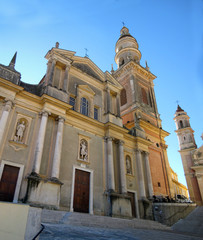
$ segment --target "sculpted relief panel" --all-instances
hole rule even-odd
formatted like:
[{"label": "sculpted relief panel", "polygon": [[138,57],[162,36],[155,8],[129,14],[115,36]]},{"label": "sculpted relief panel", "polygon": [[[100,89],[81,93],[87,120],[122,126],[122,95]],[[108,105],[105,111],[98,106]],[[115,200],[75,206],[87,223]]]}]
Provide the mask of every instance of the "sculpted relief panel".
[{"label": "sculpted relief panel", "polygon": [[85,161],[89,160],[88,159],[88,143],[85,139],[81,139],[80,144],[80,159],[84,160]]},{"label": "sculpted relief panel", "polygon": [[27,123],[26,125],[26,122],[28,122],[24,119],[20,119],[17,124],[16,130],[15,131],[15,135],[13,140],[16,142],[23,142],[24,135]]},{"label": "sculpted relief panel", "polygon": [[12,133],[11,139],[9,142],[12,147],[17,151],[27,146],[29,133],[31,122],[32,118],[30,117],[19,114],[17,114],[16,122],[14,126],[13,135]]},{"label": "sculpted relief panel", "polygon": [[89,151],[90,153],[89,146],[90,148],[89,143],[90,138],[86,136],[82,135],[79,134],[79,138],[78,153],[78,160],[83,162],[84,163],[89,163]]},{"label": "sculpted relief panel", "polygon": [[129,155],[127,155],[126,158],[126,172],[128,175],[132,175],[132,164],[131,159]]}]

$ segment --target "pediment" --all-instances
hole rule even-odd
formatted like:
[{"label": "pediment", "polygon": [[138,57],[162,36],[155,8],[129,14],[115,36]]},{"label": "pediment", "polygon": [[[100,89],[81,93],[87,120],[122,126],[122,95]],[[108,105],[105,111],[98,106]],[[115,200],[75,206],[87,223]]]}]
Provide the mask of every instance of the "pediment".
[{"label": "pediment", "polygon": [[74,62],[72,65],[83,72],[93,77],[94,78],[98,79],[98,80],[102,81],[102,77],[100,76],[99,75],[97,70],[88,64],[86,63]]},{"label": "pediment", "polygon": [[95,92],[91,89],[92,88],[87,85],[78,85],[78,87],[79,89],[88,93],[92,95],[95,95]]},{"label": "pediment", "polygon": [[76,52],[62,49],[54,48],[52,48],[45,56],[46,59],[48,59],[52,56],[56,56],[54,57],[59,58],[67,60],[70,62],[72,61],[72,59]]}]

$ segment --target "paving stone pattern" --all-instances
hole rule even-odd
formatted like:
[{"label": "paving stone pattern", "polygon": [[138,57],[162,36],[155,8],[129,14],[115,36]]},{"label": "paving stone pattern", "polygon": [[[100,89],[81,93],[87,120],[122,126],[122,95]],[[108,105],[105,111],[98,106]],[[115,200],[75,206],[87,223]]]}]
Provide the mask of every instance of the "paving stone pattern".
[{"label": "paving stone pattern", "polygon": [[154,221],[139,219],[127,219],[115,218],[85,214],[61,211],[45,210],[42,211],[42,222],[45,226],[44,231],[40,235],[39,240],[64,240],[68,239],[99,240],[152,240],[203,240],[203,231],[200,230],[203,222],[203,208],[196,208],[186,219],[181,221],[175,226],[171,228]]},{"label": "paving stone pattern", "polygon": [[144,229],[111,229],[90,227],[80,226],[75,226],[63,224],[53,224],[47,223],[45,225],[45,229],[40,236],[39,240],[72,240],[72,239],[76,240],[80,239],[87,240],[106,240],[104,239],[113,240],[160,240],[158,239],[165,240],[202,240],[203,238],[187,235],[179,234],[172,232],[156,230]]}]

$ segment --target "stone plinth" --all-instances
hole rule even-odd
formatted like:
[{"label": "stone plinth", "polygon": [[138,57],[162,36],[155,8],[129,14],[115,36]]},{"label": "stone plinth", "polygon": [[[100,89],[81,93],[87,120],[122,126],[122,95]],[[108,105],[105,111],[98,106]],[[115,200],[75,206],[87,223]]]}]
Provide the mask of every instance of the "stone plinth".
[{"label": "stone plinth", "polygon": [[105,195],[108,207],[106,215],[114,217],[118,217],[131,218],[132,216],[132,212],[131,201],[130,197],[126,194],[121,194],[115,193],[111,192],[113,193],[106,193]]},{"label": "stone plinth", "polygon": [[44,179],[43,179],[36,175],[37,176],[29,176],[28,179],[28,189],[27,191],[26,202],[33,206],[44,207],[50,209],[59,209],[60,197],[60,192],[62,183],[56,178]]}]

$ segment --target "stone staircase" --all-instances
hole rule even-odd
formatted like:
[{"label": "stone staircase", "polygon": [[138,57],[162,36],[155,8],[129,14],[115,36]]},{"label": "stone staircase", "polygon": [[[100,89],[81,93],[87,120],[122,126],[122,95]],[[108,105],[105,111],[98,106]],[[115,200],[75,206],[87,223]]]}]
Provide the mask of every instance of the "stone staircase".
[{"label": "stone staircase", "polygon": [[49,223],[64,224],[77,226],[96,227],[104,228],[119,229],[136,228],[143,229],[164,230],[169,231],[172,229],[169,227],[154,221],[139,219],[129,219],[113,218],[105,216],[100,216],[87,214],[72,212],[58,211],[42,209],[42,223]]},{"label": "stone staircase", "polygon": [[203,237],[203,207],[198,207],[194,210],[184,219],[179,220],[179,221],[172,226],[172,230],[176,231],[176,232],[192,234],[197,235]]}]

